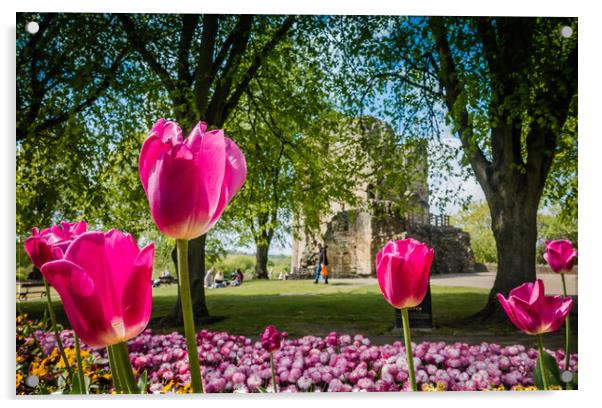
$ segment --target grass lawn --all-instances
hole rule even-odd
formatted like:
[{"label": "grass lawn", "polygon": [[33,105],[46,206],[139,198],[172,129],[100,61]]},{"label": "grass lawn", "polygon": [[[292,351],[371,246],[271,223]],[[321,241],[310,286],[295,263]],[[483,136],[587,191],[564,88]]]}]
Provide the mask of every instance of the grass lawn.
[{"label": "grass lawn", "polygon": [[[255,337],[269,324],[273,324],[295,337],[309,334],[323,335],[333,330],[351,334],[361,333],[368,336],[378,336],[391,334],[394,322],[393,310],[383,298],[376,284],[362,284],[349,281],[315,285],[312,280],[294,281],[257,281],[247,281],[240,287],[207,290],[207,303],[211,314],[225,318],[204,328]],[[432,286],[432,291],[434,323],[439,334],[449,334],[467,329],[466,318],[480,309],[486,300],[487,290],[473,288]],[[154,320],[169,314],[176,299],[177,286],[172,285],[153,289],[153,314],[150,327],[159,331],[172,331],[180,328],[157,328]],[[40,319],[44,313],[45,302],[33,300],[20,303],[20,310]],[[54,296],[56,313],[60,322],[69,326],[59,300]],[[508,328],[493,326],[484,329],[498,331]]]}]

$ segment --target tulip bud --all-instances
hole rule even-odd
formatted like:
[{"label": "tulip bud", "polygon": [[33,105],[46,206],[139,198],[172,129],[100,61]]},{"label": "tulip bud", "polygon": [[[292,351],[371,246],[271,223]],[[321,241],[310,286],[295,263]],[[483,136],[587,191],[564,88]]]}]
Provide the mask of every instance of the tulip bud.
[{"label": "tulip bud", "polygon": [[376,266],[378,282],[382,293],[386,300],[394,307],[400,309],[418,306],[423,300],[427,290],[430,269],[435,251],[424,244],[411,238],[393,242],[389,241],[376,257]]},{"label": "tulip bud", "polygon": [[192,239],[207,233],[218,220],[228,204],[243,185],[246,178],[246,161],[238,146],[220,130],[206,131],[207,125],[200,121],[184,141],[182,137],[182,131],[177,123],[160,119],[153,127],[141,150],[139,160],[139,175],[150,206],[151,214],[157,226],[165,236],[177,239]]},{"label": "tulip bud", "polygon": [[265,351],[269,353],[273,353],[281,349],[282,341],[282,336],[273,325],[269,325],[261,336],[261,345]]},{"label": "tulip bud", "polygon": [[572,243],[568,240],[555,240],[553,241],[546,241],[546,251],[543,256],[546,261],[554,272],[558,273],[569,272],[573,267],[574,262],[577,256],[577,250],[574,250]]}]

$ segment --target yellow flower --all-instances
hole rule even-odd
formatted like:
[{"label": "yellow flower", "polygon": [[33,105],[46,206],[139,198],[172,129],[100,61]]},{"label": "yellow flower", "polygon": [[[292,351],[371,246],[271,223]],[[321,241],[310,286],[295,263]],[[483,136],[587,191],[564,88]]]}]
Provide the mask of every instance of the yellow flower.
[{"label": "yellow flower", "polygon": [[516,385],[512,387],[511,390],[516,391],[535,391],[539,389],[535,386],[528,386]]},{"label": "yellow flower", "polygon": [[171,380],[166,384],[165,384],[163,388],[163,392],[166,393],[170,391],[174,386],[175,385],[173,381]]},{"label": "yellow flower", "polygon": [[20,383],[23,381],[24,377],[22,373],[18,372],[16,372],[16,388],[19,388]]},{"label": "yellow flower", "polygon": [[435,385],[423,383],[421,386],[421,390],[427,392],[432,392],[437,391],[437,389]]},{"label": "yellow flower", "polygon": [[16,361],[19,365],[27,360],[27,356],[25,355],[19,355],[17,352],[16,357]]},{"label": "yellow flower", "polygon": [[490,389],[485,389],[485,391],[491,390],[489,391],[505,391],[506,389],[504,385],[505,384],[500,384],[500,385],[496,387],[492,385]]},{"label": "yellow flower", "polygon": [[191,393],[192,392],[191,383],[188,383],[183,386],[178,388],[176,392],[180,394],[189,393]]},{"label": "yellow flower", "polygon": [[45,377],[48,373],[47,360],[45,359],[40,362],[36,360],[29,366],[29,373],[30,375],[34,375],[41,378],[41,377]]}]

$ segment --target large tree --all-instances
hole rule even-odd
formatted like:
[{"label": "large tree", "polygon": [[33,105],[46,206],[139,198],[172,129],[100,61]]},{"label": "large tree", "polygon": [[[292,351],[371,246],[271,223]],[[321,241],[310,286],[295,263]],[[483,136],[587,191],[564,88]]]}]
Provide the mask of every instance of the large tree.
[{"label": "large tree", "polygon": [[[222,128],[228,118],[253,79],[257,75],[268,55],[275,50],[294,24],[295,16],[215,15],[211,14],[199,15],[192,14],[180,15],[132,15],[120,14],[118,16],[127,35],[128,43],[138,54],[151,73],[158,77],[166,98],[171,102],[170,111],[164,114],[178,121],[185,131],[191,130],[195,123],[202,120],[211,128]],[[205,235],[189,242],[189,259],[193,308],[198,322],[210,316],[205,301],[203,281],[205,270]],[[177,324],[182,320],[179,296],[169,320],[170,324]]]},{"label": "large tree", "polygon": [[[555,194],[556,198],[576,196],[574,163],[554,166],[554,158],[576,148],[577,76],[577,20],[570,18],[534,18],[376,17],[368,30],[360,30],[365,42],[352,44],[351,49],[365,63],[358,72],[361,99],[356,96],[355,105],[369,106],[384,99],[383,115],[402,124],[408,133],[417,132],[427,139],[449,131],[458,138],[460,146],[456,155],[470,170],[484,191],[491,215],[491,227],[496,241],[498,270],[487,304],[481,313],[484,318],[500,310],[494,295],[499,292],[505,294],[523,282],[535,280],[537,211],[545,191]],[[561,35],[561,27],[572,26],[572,35],[569,39]],[[549,180],[566,185],[562,188],[550,187]],[[448,126],[440,121],[444,115]]]},{"label": "large tree", "polygon": [[[573,23],[576,30],[576,21],[541,18],[480,18],[469,21],[468,26],[473,29],[481,49],[480,56],[486,65],[483,84],[470,84],[471,80],[461,74],[462,65],[454,57],[450,43],[454,38],[447,22],[441,18],[432,18],[429,23],[439,62],[439,81],[445,91],[444,100],[472,169],[485,194],[492,217],[492,229],[496,242],[498,257],[498,272],[486,306],[482,312],[482,317],[489,317],[499,306],[495,297],[496,293],[506,294],[521,283],[535,280],[535,269],[537,229],[537,212],[562,134],[568,119],[576,114],[577,72],[577,40],[565,40],[560,33],[561,25]],[[486,104],[481,132],[487,136],[488,151],[479,146],[476,128],[478,124],[471,120],[470,98]],[[471,93],[471,86],[486,96],[480,98]]]}]

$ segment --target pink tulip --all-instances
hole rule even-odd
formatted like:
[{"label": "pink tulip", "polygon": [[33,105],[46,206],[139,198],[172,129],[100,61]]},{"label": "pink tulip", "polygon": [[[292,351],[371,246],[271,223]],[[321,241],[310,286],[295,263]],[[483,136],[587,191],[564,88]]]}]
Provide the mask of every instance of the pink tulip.
[{"label": "pink tulip", "polygon": [[73,239],[87,230],[87,224],[83,221],[70,223],[63,220],[60,224],[44,229],[40,232],[37,227],[32,229],[32,235],[25,240],[24,247],[34,266],[39,269],[47,262],[62,258],[65,251]]},{"label": "pink tulip", "polygon": [[152,243],[140,250],[132,236],[115,230],[105,233],[96,231],[86,232],[75,239],[68,248],[63,259],[52,261],[43,265],[41,272],[60,295],[67,317],[74,330],[87,345],[98,348],[123,342],[136,336],[144,330],[150,318],[152,299],[151,277],[154,254],[154,247]]},{"label": "pink tulip", "polygon": [[402,240],[388,242],[376,257],[376,266],[378,282],[382,293],[386,300],[394,307],[400,309],[418,306],[423,300],[427,290],[430,269],[435,251],[419,241],[410,238]]},{"label": "pink tulip", "polygon": [[141,149],[139,160],[139,175],[150,205],[151,214],[159,229],[167,236],[177,239],[192,239],[207,233],[218,220],[227,205],[241,188],[246,178],[246,163],[244,155],[233,141],[224,135],[223,129],[206,132],[207,125],[200,121],[184,141],[182,137],[182,132],[177,123],[161,119],[153,126]]},{"label": "pink tulip", "polygon": [[283,339],[281,334],[272,324],[266,327],[264,332],[261,336],[261,344],[264,350],[269,353],[273,353],[281,349],[282,341]]},{"label": "pink tulip", "polygon": [[518,287],[511,290],[507,300],[503,295],[498,293],[497,297],[507,315],[514,325],[526,334],[535,335],[556,331],[561,327],[572,307],[572,298],[560,296],[545,296],[544,285],[542,279],[537,279],[534,283],[528,282],[523,284]]},{"label": "pink tulip", "polygon": [[577,256],[577,250],[574,250],[572,243],[568,240],[556,240],[552,241],[546,241],[546,252],[543,256],[546,261],[554,272],[558,273],[561,272],[567,272],[572,270],[574,262]]}]

